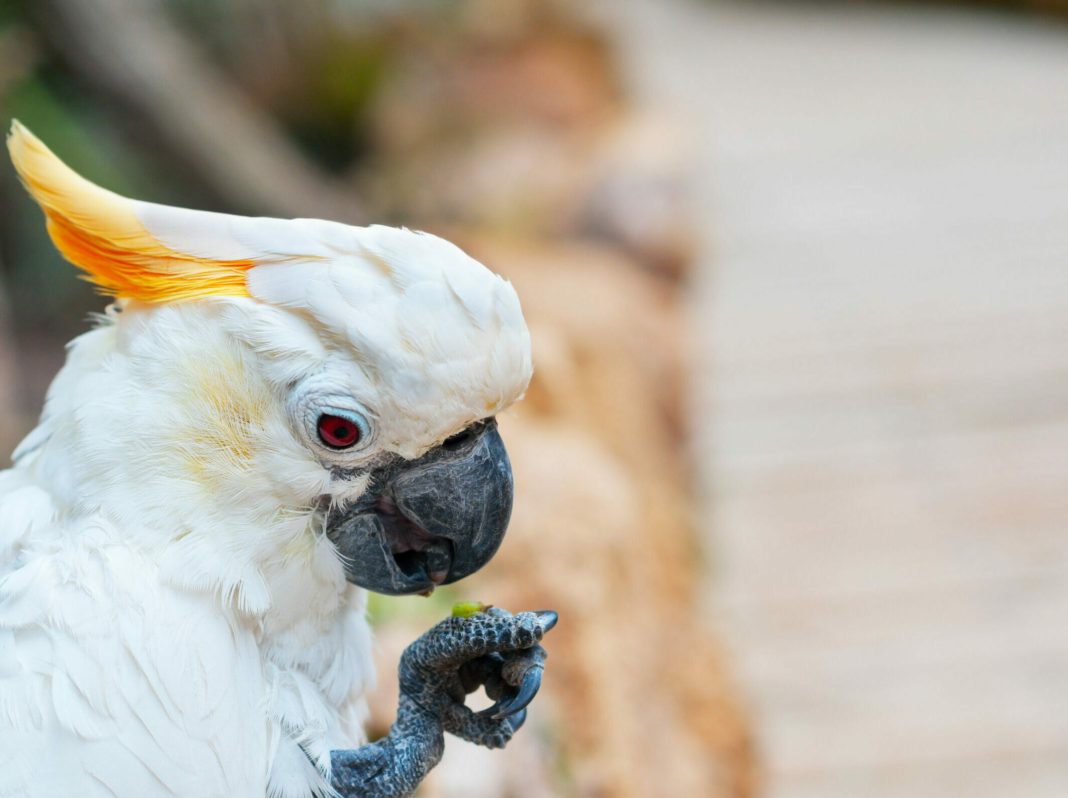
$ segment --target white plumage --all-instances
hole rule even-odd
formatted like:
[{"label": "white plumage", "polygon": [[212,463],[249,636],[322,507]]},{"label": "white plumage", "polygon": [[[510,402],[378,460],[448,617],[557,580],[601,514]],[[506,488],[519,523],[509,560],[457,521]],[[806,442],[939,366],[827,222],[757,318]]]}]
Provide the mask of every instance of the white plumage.
[{"label": "white plumage", "polygon": [[[356,499],[368,485],[359,470],[388,454],[414,458],[457,431],[503,409],[521,395],[531,374],[529,340],[513,288],[450,244],[432,236],[384,227],[357,228],[314,220],[251,219],[169,208],[120,198],[75,176],[23,128],[15,126],[9,145],[24,182],[45,209],[57,246],[118,299],[100,326],[77,339],[50,390],[40,424],[17,449],[14,468],[0,473],[0,796],[308,796],[328,793],[329,750],[361,743],[364,695],[372,680],[364,591],[348,584],[334,547],[322,534],[324,496],[337,506]],[[373,439],[353,452],[328,452],[311,440],[300,415],[325,397],[354,405],[373,424]]]}]

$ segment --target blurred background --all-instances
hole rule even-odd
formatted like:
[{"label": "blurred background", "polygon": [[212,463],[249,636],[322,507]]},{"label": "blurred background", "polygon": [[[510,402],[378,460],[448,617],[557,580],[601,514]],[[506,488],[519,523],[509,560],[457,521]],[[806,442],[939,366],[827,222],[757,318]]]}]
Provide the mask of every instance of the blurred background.
[{"label": "blurred background", "polygon": [[[561,611],[543,695],[506,755],[453,742],[421,792],[427,798],[701,796],[711,798],[1062,797],[1068,794],[1068,97],[1068,10],[1059,2],[862,3],[672,0],[0,0],[0,123],[19,117],[77,170],[111,189],[146,200],[242,213],[404,224],[449,236],[516,283],[534,334],[536,377],[526,400],[501,420],[517,473],[517,507],[507,545],[482,575],[430,598],[375,600],[380,678],[371,731],[382,734],[392,718],[399,650],[461,598]],[[33,424],[65,345],[104,304],[52,250],[39,212],[0,165],[0,446],[5,454]]]}]

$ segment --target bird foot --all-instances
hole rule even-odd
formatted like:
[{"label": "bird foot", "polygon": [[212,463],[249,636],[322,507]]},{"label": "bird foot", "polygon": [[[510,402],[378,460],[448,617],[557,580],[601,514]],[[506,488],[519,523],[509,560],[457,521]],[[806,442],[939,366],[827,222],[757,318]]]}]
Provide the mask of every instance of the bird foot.
[{"label": "bird foot", "polygon": [[[557,624],[558,616],[553,611],[525,612],[514,615],[495,607],[471,617],[450,617],[436,625],[410,645],[402,655],[399,667],[400,699],[397,719],[386,738],[357,749],[332,751],[333,787],[345,798],[403,798],[410,795],[443,754],[445,732],[486,747],[503,748],[526,719],[526,708],[539,690],[547,654],[538,641]],[[483,686],[495,705],[478,713],[465,706],[465,696]]]}]

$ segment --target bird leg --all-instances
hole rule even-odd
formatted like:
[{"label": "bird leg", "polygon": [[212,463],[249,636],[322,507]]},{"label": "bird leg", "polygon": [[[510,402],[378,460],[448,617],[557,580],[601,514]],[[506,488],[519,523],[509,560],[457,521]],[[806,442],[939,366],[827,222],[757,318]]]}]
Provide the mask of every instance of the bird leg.
[{"label": "bird leg", "polygon": [[[432,628],[405,649],[399,664],[400,696],[397,718],[387,737],[357,749],[332,751],[333,788],[344,798],[404,798],[411,795],[430,769],[438,763],[444,750],[444,731],[491,748],[503,747],[525,720],[526,708],[539,688],[546,655],[538,641],[556,624],[557,614],[550,611],[511,614],[493,607],[486,612],[468,618],[450,617]],[[498,703],[478,714],[463,705],[465,696],[482,686]]]}]

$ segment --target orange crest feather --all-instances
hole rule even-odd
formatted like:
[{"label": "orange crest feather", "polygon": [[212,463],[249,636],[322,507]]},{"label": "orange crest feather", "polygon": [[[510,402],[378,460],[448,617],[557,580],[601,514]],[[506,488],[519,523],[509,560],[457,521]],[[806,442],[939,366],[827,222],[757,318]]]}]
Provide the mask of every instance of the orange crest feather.
[{"label": "orange crest feather", "polygon": [[74,172],[25,127],[15,120],[7,140],[8,149],[17,172],[25,187],[42,208],[47,218],[47,229],[55,245],[66,258],[87,273],[87,279],[96,284],[102,293],[153,303],[168,303],[213,296],[249,296],[245,272],[257,264],[252,260],[216,260],[174,250],[154,237],[137,216],[135,202],[97,186]]}]

